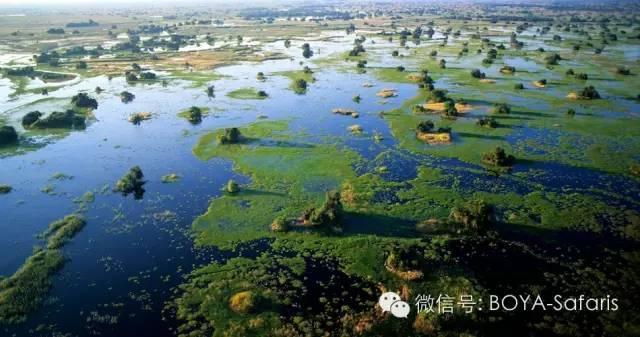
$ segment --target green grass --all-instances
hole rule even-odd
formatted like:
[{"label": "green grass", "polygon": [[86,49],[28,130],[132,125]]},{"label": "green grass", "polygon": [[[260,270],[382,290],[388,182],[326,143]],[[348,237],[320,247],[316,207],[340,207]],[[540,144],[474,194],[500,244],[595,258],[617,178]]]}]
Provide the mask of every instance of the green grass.
[{"label": "green grass", "polygon": [[254,88],[241,88],[227,93],[227,96],[235,99],[252,100],[260,100],[265,99],[268,97],[266,96],[260,95],[260,91]]},{"label": "green grass", "polygon": [[193,151],[198,158],[206,160],[216,157],[231,159],[234,163],[234,170],[252,177],[252,183],[233,195],[225,195],[212,201],[207,212],[195,221],[194,228],[198,233],[197,243],[217,245],[224,247],[232,246],[239,241],[271,235],[269,231],[269,226],[276,216],[298,217],[308,207],[322,202],[325,192],[334,189],[338,189],[344,180],[356,177],[350,164],[360,159],[354,152],[331,145],[321,145],[305,143],[290,135],[283,134],[287,129],[287,122],[283,121],[255,123],[240,130],[246,141],[240,144],[219,145],[215,142],[216,136],[220,131],[208,133],[200,138]]}]

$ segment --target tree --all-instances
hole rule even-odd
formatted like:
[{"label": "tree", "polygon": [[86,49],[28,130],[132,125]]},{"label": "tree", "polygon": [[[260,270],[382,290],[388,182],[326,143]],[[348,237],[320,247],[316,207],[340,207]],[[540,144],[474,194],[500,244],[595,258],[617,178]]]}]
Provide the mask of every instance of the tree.
[{"label": "tree", "polygon": [[291,45],[291,41],[288,39],[287,38],[284,42],[284,44],[285,48],[289,48]]},{"label": "tree", "polygon": [[128,194],[133,193],[136,200],[143,197],[145,191],[143,187],[146,182],[144,179],[144,175],[139,166],[133,166],[121,179],[117,181],[114,191],[122,193],[123,196],[127,196]]},{"label": "tree", "polygon": [[124,91],[120,93],[120,98],[123,103],[128,103],[132,101],[135,97],[135,95],[127,91]]},{"label": "tree", "polygon": [[501,147],[497,147],[493,150],[485,153],[482,158],[482,162],[490,166],[503,167],[508,167],[512,166],[515,162],[515,157],[511,155],[507,155],[505,151]]},{"label": "tree", "polygon": [[575,75],[575,78],[579,80],[588,80],[588,75],[585,73],[579,73]]},{"label": "tree", "polygon": [[154,80],[158,77],[157,76],[155,73],[151,72],[142,72],[141,74],[140,72],[139,78],[143,80]]},{"label": "tree", "polygon": [[226,185],[226,191],[231,194],[235,194],[239,192],[239,185],[233,180],[229,180]]},{"label": "tree", "polygon": [[481,199],[473,199],[452,208],[449,217],[450,221],[463,225],[465,229],[473,232],[482,233],[489,229],[493,223],[494,213],[493,207]]},{"label": "tree", "polygon": [[256,79],[259,81],[263,81],[265,80],[265,76],[263,72],[258,72],[256,76]]},{"label": "tree", "polygon": [[577,113],[576,112],[573,108],[569,108],[566,113],[569,116],[573,116]]},{"label": "tree", "polygon": [[446,60],[444,59],[440,59],[439,63],[439,67],[443,69],[447,68],[446,67]]},{"label": "tree", "polygon": [[514,89],[518,90],[522,90],[524,89],[524,85],[521,83],[517,83],[514,85]]},{"label": "tree", "polygon": [[200,108],[195,106],[192,106],[189,110],[188,120],[193,124],[197,124],[201,122],[202,120],[202,112]]},{"label": "tree", "polygon": [[447,116],[453,117],[458,115],[458,113],[457,109],[455,105],[455,101],[451,99],[449,99],[444,102],[445,114]]},{"label": "tree", "polygon": [[302,47],[303,51],[303,57],[305,58],[309,58],[313,56],[313,51],[312,51],[310,46],[309,43],[304,43]]},{"label": "tree", "polygon": [[417,125],[416,130],[419,133],[428,133],[433,131],[434,127],[434,123],[430,120],[424,120],[426,121],[422,121]]},{"label": "tree", "polygon": [[80,69],[79,70],[83,69],[87,69],[88,67],[86,62],[84,61],[79,61],[76,65],[76,69]]},{"label": "tree", "polygon": [[13,144],[17,142],[18,140],[18,136],[16,131],[14,127],[10,126],[1,126],[0,129],[0,146],[4,145]]},{"label": "tree", "polygon": [[486,76],[484,72],[482,72],[478,69],[473,69],[471,72],[471,76],[474,78],[480,79],[484,79]]},{"label": "tree", "polygon": [[596,89],[592,86],[586,86],[579,94],[579,96],[584,99],[600,99],[601,97]]},{"label": "tree", "polygon": [[631,73],[630,69],[626,67],[622,66],[618,66],[616,70],[616,73],[622,75],[630,75]]},{"label": "tree", "polygon": [[71,102],[73,104],[77,107],[82,108],[86,108],[97,109],[98,105],[98,102],[94,99],[90,97],[89,97],[87,93],[79,93],[72,97]]},{"label": "tree", "polygon": [[306,210],[303,216],[303,221],[313,226],[325,226],[338,227],[342,218],[343,206],[340,199],[341,197],[339,192],[334,191],[326,193],[325,200],[322,206],[318,208],[311,208]]},{"label": "tree", "polygon": [[207,87],[207,93],[208,97],[213,97],[215,96],[214,92],[215,88],[213,85],[211,85]]},{"label": "tree", "polygon": [[294,81],[294,91],[298,93],[304,93],[307,89],[308,84],[307,81],[301,78],[298,79]]},{"label": "tree", "polygon": [[41,112],[37,111],[32,111],[23,116],[22,121],[22,126],[26,129],[30,128],[36,121],[38,121],[43,114]]},{"label": "tree", "polygon": [[217,140],[219,144],[235,144],[239,142],[240,140],[241,134],[237,127],[233,127],[231,128],[225,128],[222,134],[217,135]]},{"label": "tree", "polygon": [[436,103],[441,103],[446,101],[447,99],[447,91],[445,90],[439,89],[435,89],[430,91],[429,96],[429,100]]},{"label": "tree", "polygon": [[508,114],[511,112],[511,108],[508,104],[504,103],[498,103],[494,105],[494,108],[493,112],[495,113],[502,114]]},{"label": "tree", "polygon": [[483,117],[476,120],[476,125],[487,128],[495,128],[499,125],[498,124],[494,118],[490,117]]},{"label": "tree", "polygon": [[125,75],[126,81],[129,82],[134,82],[138,81],[138,78],[134,73],[130,72],[126,72]]}]

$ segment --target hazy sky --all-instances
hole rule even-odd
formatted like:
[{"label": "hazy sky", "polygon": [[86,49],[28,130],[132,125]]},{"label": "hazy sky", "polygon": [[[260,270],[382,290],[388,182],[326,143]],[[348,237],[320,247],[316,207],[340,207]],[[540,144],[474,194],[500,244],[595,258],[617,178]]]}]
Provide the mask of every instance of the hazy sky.
[{"label": "hazy sky", "polygon": [[[35,5],[43,6],[70,5],[85,5],[89,6],[94,5],[99,5],[103,6],[112,4],[117,5],[154,4],[158,3],[165,4],[175,4],[173,5],[200,3],[249,3],[245,0],[176,0],[0,0],[0,6],[27,6],[31,7]],[[255,4],[273,2],[269,0],[251,0],[250,3]]]}]

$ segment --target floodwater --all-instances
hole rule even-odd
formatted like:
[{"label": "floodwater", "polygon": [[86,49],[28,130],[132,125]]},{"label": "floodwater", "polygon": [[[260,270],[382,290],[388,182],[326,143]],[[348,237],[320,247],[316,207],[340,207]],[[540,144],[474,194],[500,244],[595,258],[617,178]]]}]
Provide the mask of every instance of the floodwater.
[{"label": "floodwater", "polygon": [[[25,153],[0,157],[0,183],[12,185],[15,191],[0,197],[0,251],[0,275],[11,275],[31,253],[33,246],[41,243],[36,237],[49,223],[77,210],[81,205],[75,200],[90,190],[95,194],[95,201],[86,204],[87,226],[63,250],[69,261],[56,279],[50,298],[42,308],[31,316],[27,324],[4,328],[3,335],[23,336],[39,325],[54,325],[54,331],[84,335],[117,331],[120,336],[164,336],[173,323],[162,319],[162,304],[171,298],[171,288],[181,283],[183,276],[196,266],[232,256],[257,254],[243,249],[233,252],[196,248],[188,231],[194,218],[205,212],[210,199],[217,197],[229,178],[246,184],[250,179],[233,172],[231,162],[220,159],[200,161],[190,152],[202,133],[217,128],[246,125],[265,115],[267,120],[290,119],[292,131],[305,131],[308,142],[327,142],[327,136],[335,136],[341,146],[353,149],[369,160],[387,152],[380,162],[359,168],[359,173],[373,171],[376,165],[387,165],[391,170],[382,176],[387,180],[402,181],[415,177],[418,165],[428,165],[458,176],[458,187],[472,191],[499,183],[520,194],[532,191],[536,183],[542,182],[551,190],[596,188],[613,191],[624,185],[628,198],[639,195],[639,185],[625,177],[550,163],[520,164],[515,167],[516,173],[533,169],[546,171],[543,179],[526,183],[512,179],[500,181],[494,176],[459,170],[480,168],[458,160],[411,154],[398,148],[386,121],[377,113],[400,107],[403,101],[416,95],[416,85],[381,82],[371,75],[345,72],[329,67],[314,67],[316,80],[305,95],[297,95],[288,89],[290,79],[272,73],[301,69],[300,46],[304,41],[293,40],[291,49],[284,49],[282,42],[265,44],[266,49],[287,53],[292,58],[258,63],[244,63],[218,68],[216,72],[227,76],[215,82],[215,97],[208,97],[202,88],[193,88],[187,80],[171,79],[165,88],[159,83],[130,85],[122,78],[81,78],[49,94],[45,101],[41,95],[27,94],[14,98],[8,97],[11,90],[6,80],[0,80],[0,118],[17,127],[22,115],[33,110],[50,111],[63,109],[72,95],[84,90],[98,99],[99,105],[86,129],[58,137],[41,136],[41,146]],[[143,200],[110,192],[116,181],[134,165],[141,166],[147,181]],[[313,42],[313,48],[322,56],[339,54],[351,49],[352,36],[337,33],[328,39]],[[376,38],[376,44],[366,44],[371,50],[371,64],[377,66],[396,66],[397,60],[391,58],[386,40]],[[243,87],[252,87],[270,94],[267,100],[238,100],[227,97],[226,93]],[[193,125],[175,114],[192,106],[210,107],[210,114],[198,125]],[[520,58],[504,58],[505,63],[528,72],[537,72],[545,69],[533,61]],[[541,103],[504,92],[490,99],[511,101],[522,106]],[[152,112],[152,119],[135,126],[126,120],[129,114],[142,111]],[[351,108],[361,113],[359,119],[331,114],[332,108]],[[544,137],[527,128],[507,139],[515,144],[523,137]],[[381,89],[390,87],[398,90],[398,96],[382,100],[374,94]],[[176,172],[181,178],[177,183],[163,184],[160,176]],[[125,89],[136,96],[132,103],[122,103],[118,95]],[[436,86],[456,91],[470,90],[451,85],[445,77]],[[365,135],[352,135],[346,128],[357,123],[365,130]],[[73,177],[65,181],[52,178],[58,171]],[[261,70],[268,79],[262,83],[254,78]],[[379,132],[385,139],[378,143],[373,140],[373,132]],[[92,93],[97,85],[106,91],[98,95]],[[351,99],[357,94],[363,98],[359,104]],[[46,185],[54,189],[49,193],[41,192]],[[373,88],[362,87],[365,82],[374,83]],[[494,65],[489,72],[497,72],[499,65]]]}]

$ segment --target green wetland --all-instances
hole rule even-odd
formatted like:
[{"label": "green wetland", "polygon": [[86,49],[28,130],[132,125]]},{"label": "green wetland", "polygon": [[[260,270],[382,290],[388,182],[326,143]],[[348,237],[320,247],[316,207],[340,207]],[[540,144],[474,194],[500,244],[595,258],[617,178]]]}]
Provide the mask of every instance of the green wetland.
[{"label": "green wetland", "polygon": [[[640,274],[640,9],[636,3],[562,6],[391,2],[335,5],[311,4],[280,7],[219,9],[214,5],[189,8],[61,9],[54,14],[34,9],[10,7],[0,21],[0,246],[0,330],[2,336],[549,336],[640,336]],[[421,294],[472,295],[477,298],[508,294],[618,299],[619,310],[493,311],[417,312],[414,301]],[[413,308],[407,318],[395,318],[378,307],[379,295],[393,290]]]}]

